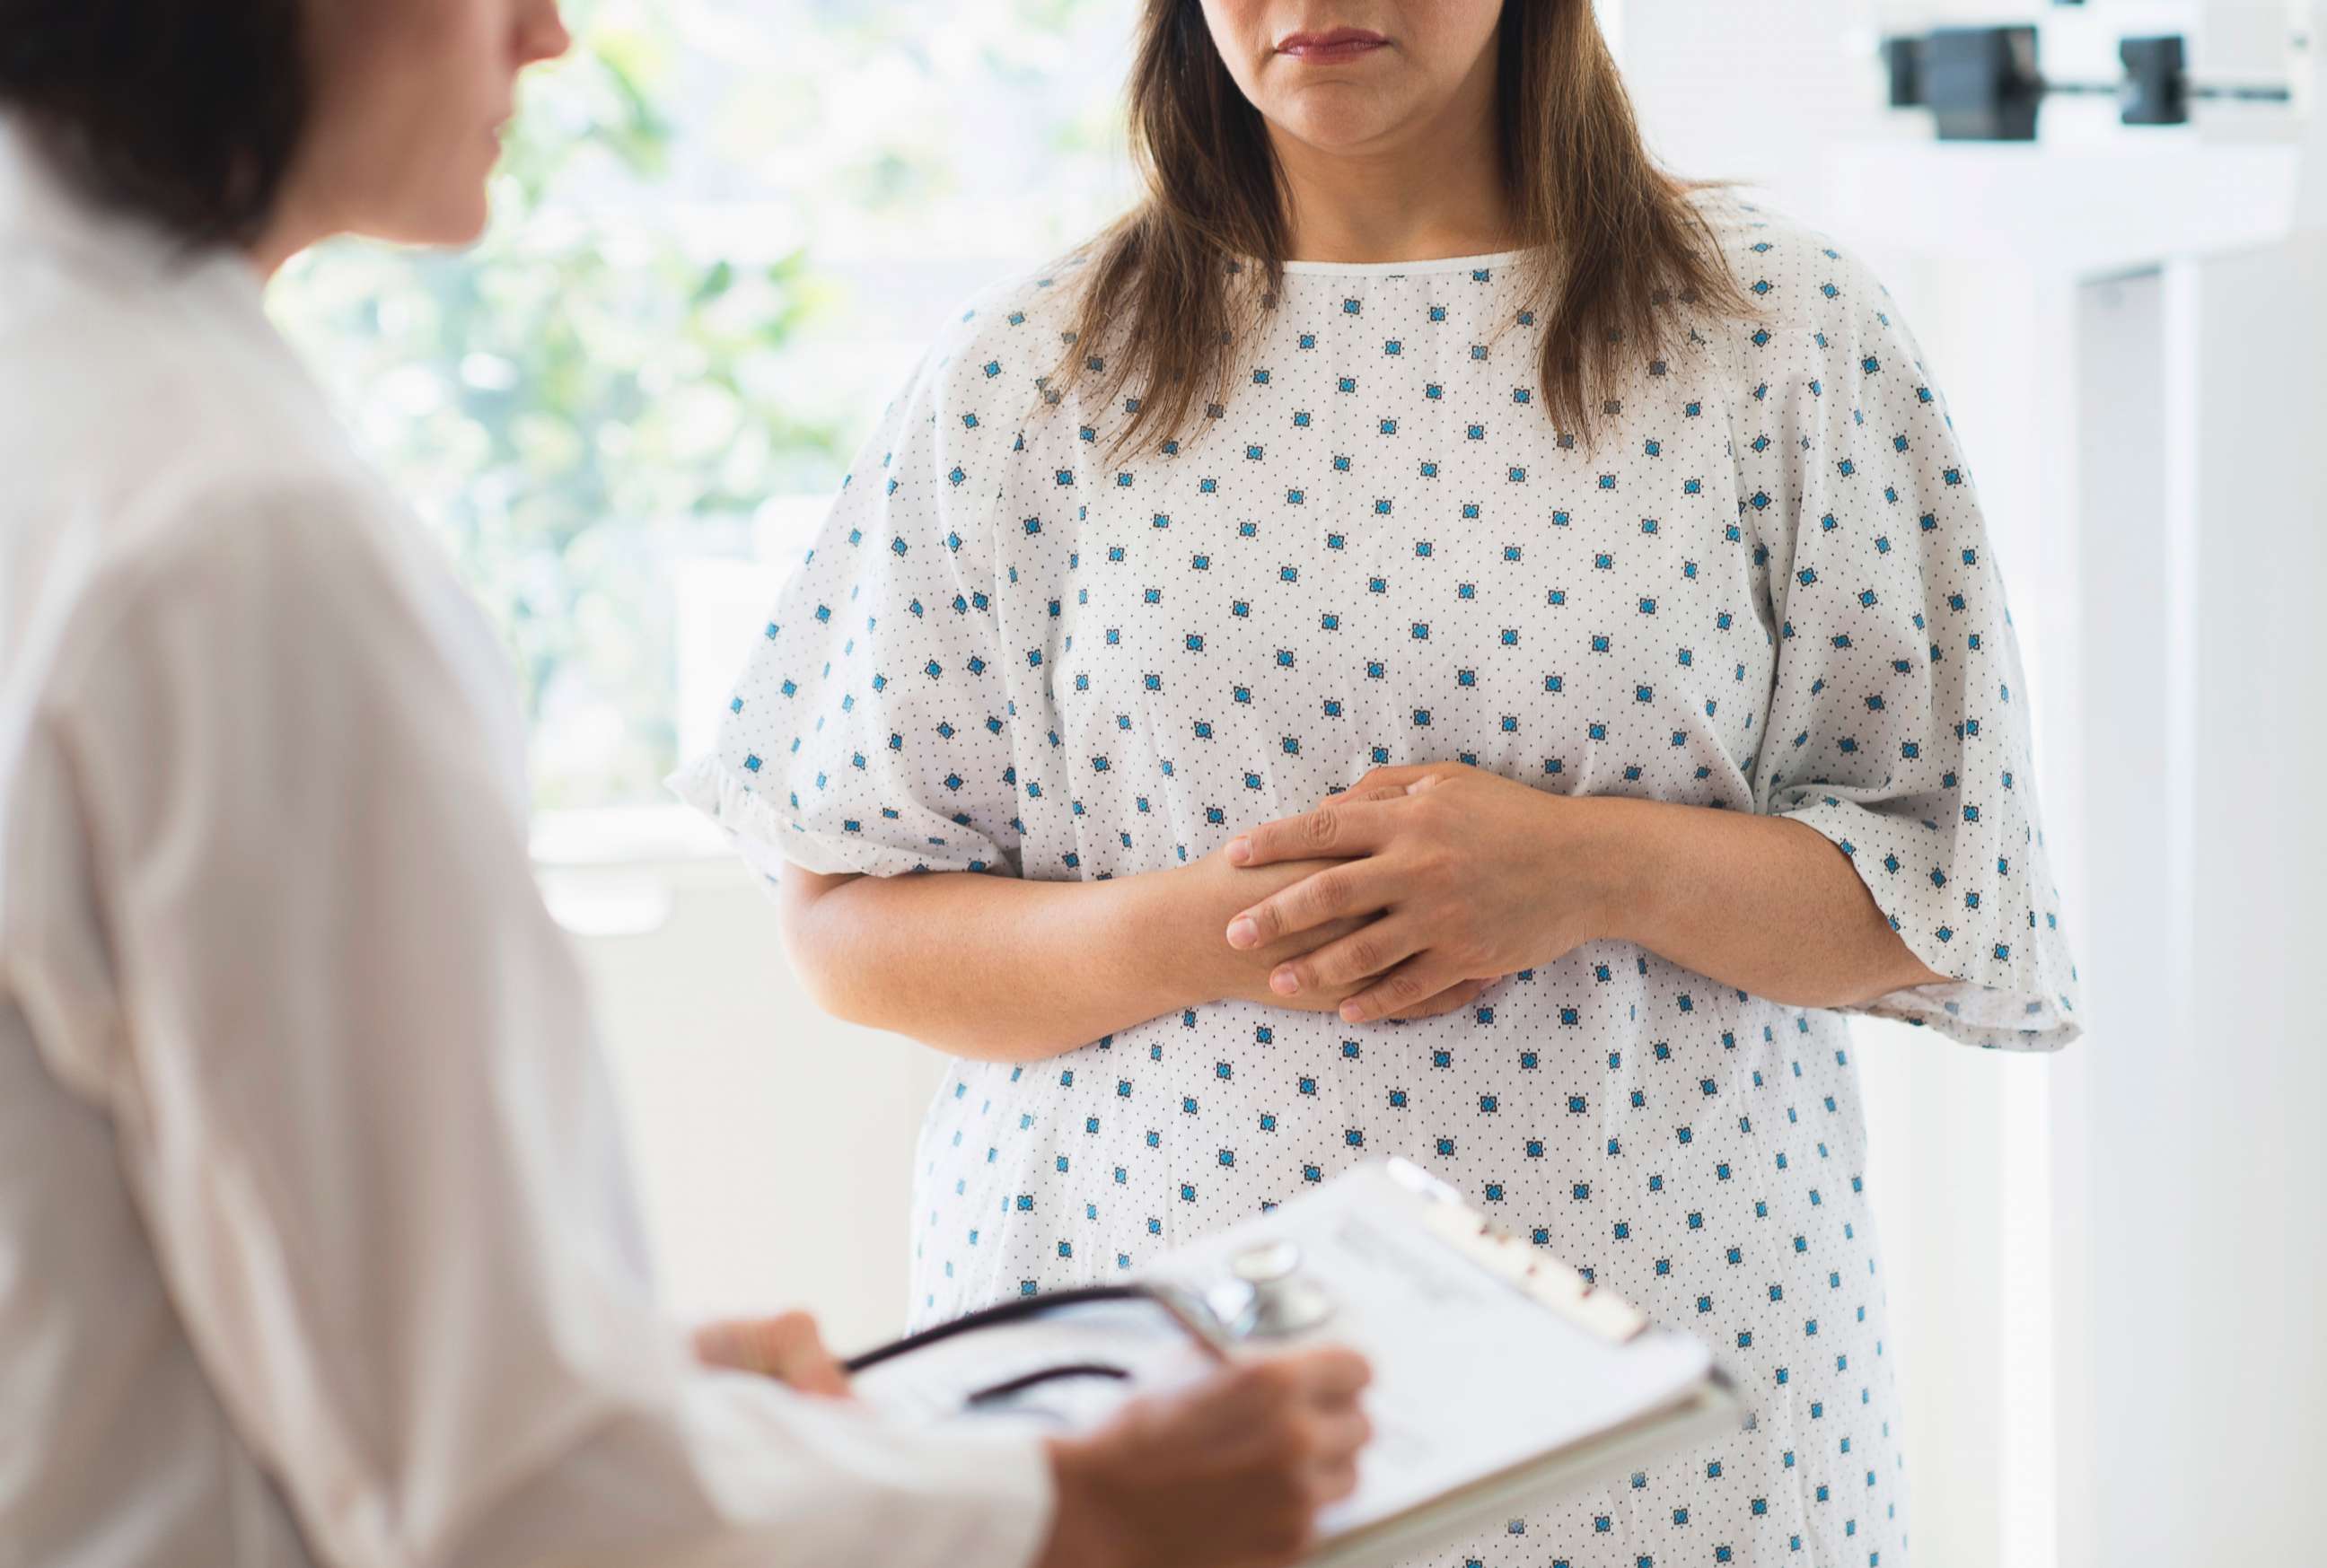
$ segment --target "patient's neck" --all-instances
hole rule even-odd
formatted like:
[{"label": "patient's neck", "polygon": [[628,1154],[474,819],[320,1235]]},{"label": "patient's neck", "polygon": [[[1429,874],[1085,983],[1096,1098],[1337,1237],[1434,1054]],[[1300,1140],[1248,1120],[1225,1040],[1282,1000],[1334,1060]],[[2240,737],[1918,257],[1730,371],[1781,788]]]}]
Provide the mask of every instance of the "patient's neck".
[{"label": "patient's neck", "polygon": [[1372,264],[1494,253],[1514,246],[1492,96],[1466,96],[1434,120],[1402,127],[1396,136],[1359,152],[1325,151],[1269,128],[1286,190],[1290,231],[1286,260]]}]

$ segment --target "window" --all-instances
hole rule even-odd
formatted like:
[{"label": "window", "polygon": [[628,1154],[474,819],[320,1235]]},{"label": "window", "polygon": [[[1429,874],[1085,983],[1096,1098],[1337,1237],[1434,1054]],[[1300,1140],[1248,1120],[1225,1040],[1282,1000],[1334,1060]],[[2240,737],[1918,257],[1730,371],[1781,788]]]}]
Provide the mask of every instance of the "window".
[{"label": "window", "polygon": [[530,719],[537,805],[547,810],[665,804],[660,779],[709,735],[750,632],[883,403],[958,302],[986,284],[1058,254],[1099,226],[1126,198],[1118,108],[1133,9],[1128,0],[899,0],[875,8],[833,0],[583,0],[567,7],[575,51],[530,79],[496,192],[494,229],[472,254],[449,257],[342,241],[295,262],[275,293],[276,316],[342,402],[361,443],[444,540],[507,639]]}]

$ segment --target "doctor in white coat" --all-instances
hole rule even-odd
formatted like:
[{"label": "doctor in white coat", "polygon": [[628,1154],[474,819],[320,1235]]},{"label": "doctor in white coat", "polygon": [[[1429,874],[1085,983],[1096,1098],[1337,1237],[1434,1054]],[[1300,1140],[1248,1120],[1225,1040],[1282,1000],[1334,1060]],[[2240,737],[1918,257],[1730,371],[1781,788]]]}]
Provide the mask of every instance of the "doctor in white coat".
[{"label": "doctor in white coat", "polygon": [[888,1427],[855,1403],[801,1320],[725,1327],[695,1346],[656,1314],[607,1086],[573,960],[534,892],[526,850],[520,731],[499,645],[432,544],[353,454],[261,309],[261,280],[298,248],[337,231],[437,244],[473,238],[517,75],[567,42],[552,0],[0,0],[0,1568],[783,1563],[834,1568],[1082,1568],[1285,1563],[1313,1534],[1314,1510],[1352,1488],[1363,1363],[1331,1351],[1222,1377],[1082,1441],[935,1435]]}]

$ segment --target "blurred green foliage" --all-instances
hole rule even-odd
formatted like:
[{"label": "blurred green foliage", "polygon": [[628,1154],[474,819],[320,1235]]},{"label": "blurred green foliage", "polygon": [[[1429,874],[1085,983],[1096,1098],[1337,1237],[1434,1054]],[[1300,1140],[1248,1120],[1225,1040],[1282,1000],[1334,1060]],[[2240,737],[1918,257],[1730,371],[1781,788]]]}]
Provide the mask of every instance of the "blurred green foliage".
[{"label": "blurred green foliage", "polygon": [[[808,248],[840,226],[856,251],[911,253],[958,193],[977,142],[960,135],[959,117],[985,113],[1013,135],[1041,120],[1032,157],[1081,155],[1089,164],[1104,107],[1055,113],[1033,106],[1025,89],[1072,65],[1063,30],[1122,0],[901,0],[883,7],[816,0],[567,0],[574,53],[529,77],[496,182],[492,231],[474,251],[454,257],[338,241],[295,261],[274,293],[275,314],[335,392],[360,441],[452,550],[457,570],[500,624],[519,673],[532,733],[536,804],[547,807],[667,801],[659,781],[675,766],[673,563],[685,556],[751,555],[752,512],[770,498],[829,491],[862,432],[864,388],[818,386],[802,346],[836,335],[848,292]],[[1030,252],[1057,237],[1035,233],[1009,242]]]},{"label": "blurred green foliage", "polygon": [[[577,20],[575,55],[533,82],[496,186],[494,229],[474,253],[452,257],[341,243],[304,259],[277,298],[278,313],[339,389],[369,448],[447,541],[464,580],[498,620],[516,662],[535,735],[536,799],[544,807],[654,799],[673,761],[673,642],[667,565],[678,554],[744,551],[749,510],[771,491],[825,481],[841,435],[828,422],[803,418],[779,393],[785,347],[830,301],[797,252],[765,264],[696,255],[612,196],[664,173],[674,129],[656,107],[670,67],[638,33]],[[558,194],[586,183],[595,201],[558,202]]]}]

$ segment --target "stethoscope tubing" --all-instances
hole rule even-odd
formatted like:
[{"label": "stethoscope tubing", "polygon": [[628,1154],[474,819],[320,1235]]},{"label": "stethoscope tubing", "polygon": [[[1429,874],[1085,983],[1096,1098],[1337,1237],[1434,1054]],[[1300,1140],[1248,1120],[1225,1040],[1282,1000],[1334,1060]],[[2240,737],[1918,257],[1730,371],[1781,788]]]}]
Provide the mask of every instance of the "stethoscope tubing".
[{"label": "stethoscope tubing", "polygon": [[1128,1283],[1077,1287],[1014,1298],[929,1328],[852,1357],[843,1363],[844,1370],[853,1375],[886,1361],[968,1331],[1029,1319],[1051,1311],[1080,1305],[1123,1301],[1149,1301],[1165,1307],[1176,1321],[1181,1315],[1161,1292],[1148,1283]]}]

